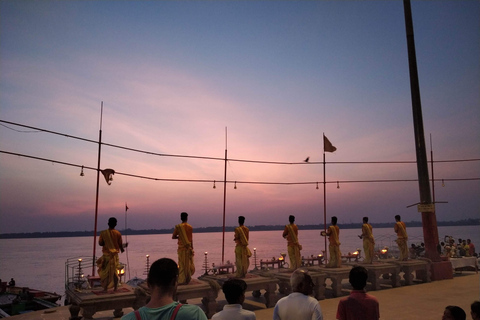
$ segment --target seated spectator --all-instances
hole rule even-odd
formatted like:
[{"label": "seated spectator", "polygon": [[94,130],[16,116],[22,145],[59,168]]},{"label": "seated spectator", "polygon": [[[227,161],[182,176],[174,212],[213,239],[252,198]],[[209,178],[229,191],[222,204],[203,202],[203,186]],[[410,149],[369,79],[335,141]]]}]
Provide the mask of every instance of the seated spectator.
[{"label": "seated spectator", "polygon": [[230,279],[225,281],[222,287],[226,299],[228,304],[224,306],[223,310],[213,315],[212,320],[255,320],[256,318],[255,313],[251,311],[245,310],[241,307],[245,299],[245,293],[247,286],[246,281],[239,279]]},{"label": "seated spectator", "polygon": [[468,248],[470,256],[474,256],[476,257],[477,255],[475,251],[475,247],[473,243],[472,244],[471,239],[467,239],[467,244],[469,248]]},{"label": "seated spectator", "polygon": [[338,305],[336,318],[340,320],[354,320],[358,319],[367,320],[377,320],[380,318],[379,309],[379,303],[376,297],[370,295],[365,292],[365,287],[367,282],[368,274],[367,270],[361,266],[356,266],[350,270],[349,277],[349,281],[353,288],[349,296],[341,299]]},{"label": "seated spectator", "polygon": [[442,319],[443,320],[466,320],[466,315],[465,311],[461,308],[457,306],[447,306],[444,311],[444,313]]}]

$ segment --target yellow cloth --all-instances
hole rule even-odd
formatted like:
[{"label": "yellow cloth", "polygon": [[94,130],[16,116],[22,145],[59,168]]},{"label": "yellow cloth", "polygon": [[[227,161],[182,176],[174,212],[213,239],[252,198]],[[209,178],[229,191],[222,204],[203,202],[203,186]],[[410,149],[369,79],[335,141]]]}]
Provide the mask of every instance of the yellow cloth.
[{"label": "yellow cloth", "polygon": [[329,261],[326,267],[333,268],[337,268],[341,267],[341,254],[339,246],[340,246],[339,237],[339,228],[336,224],[335,226],[331,225],[327,230],[327,234],[329,237],[329,250],[330,256]]},{"label": "yellow cloth", "polygon": [[290,225],[286,225],[284,230],[283,235],[287,240],[287,248],[290,261],[290,269],[295,270],[301,266],[301,246],[298,241],[298,229],[297,225],[293,224],[288,224]]},{"label": "yellow cloth", "polygon": [[402,261],[407,260],[409,251],[408,250],[408,236],[406,230],[406,226],[404,222],[402,221],[398,221],[395,225],[394,229],[397,234],[397,240],[396,240],[399,250],[399,260]]},{"label": "yellow cloth", "polygon": [[178,283],[182,284],[185,283],[189,283],[192,277],[195,272],[193,244],[193,230],[192,226],[185,222],[180,224],[176,225],[173,235],[178,237],[178,258],[179,274]]},{"label": "yellow cloth", "polygon": [[96,262],[100,278],[101,284],[103,288],[113,288],[118,281],[118,275],[117,271],[120,267],[119,259],[118,254],[122,245],[122,241],[121,234],[118,230],[112,229],[108,229],[101,232],[99,239],[99,244],[102,245],[102,249],[103,255]]},{"label": "yellow cloth", "polygon": [[249,263],[249,257],[251,256],[251,252],[248,247],[249,230],[246,226],[240,226],[235,229],[234,239],[236,243],[235,251],[236,265],[236,277],[244,277],[248,271]]},{"label": "yellow cloth", "polygon": [[368,223],[364,223],[362,226],[362,231],[363,245],[365,257],[364,261],[368,263],[372,263],[374,255],[374,247],[375,243],[372,230],[373,230],[372,226]]}]

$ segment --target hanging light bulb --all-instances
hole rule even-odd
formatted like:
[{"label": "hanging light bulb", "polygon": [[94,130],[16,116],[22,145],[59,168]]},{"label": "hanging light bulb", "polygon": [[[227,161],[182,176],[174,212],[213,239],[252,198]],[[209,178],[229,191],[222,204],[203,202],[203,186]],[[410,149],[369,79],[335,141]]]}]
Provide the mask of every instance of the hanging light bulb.
[{"label": "hanging light bulb", "polygon": [[319,189],[318,182],[316,182],[316,189],[318,190]]},{"label": "hanging light bulb", "polygon": [[83,169],[84,171],[84,166],[82,166],[81,169],[80,177],[81,175],[83,177],[84,176],[84,172]]},{"label": "hanging light bulb", "polygon": [[236,182],[236,180],[234,184],[234,189],[237,189]]},{"label": "hanging light bulb", "polygon": [[215,181],[216,182],[214,179],[213,189],[216,189]]},{"label": "hanging light bulb", "polygon": [[442,187],[445,187],[444,179],[442,179]]},{"label": "hanging light bulb", "polygon": [[337,189],[341,188],[339,186],[339,181],[337,181]]}]

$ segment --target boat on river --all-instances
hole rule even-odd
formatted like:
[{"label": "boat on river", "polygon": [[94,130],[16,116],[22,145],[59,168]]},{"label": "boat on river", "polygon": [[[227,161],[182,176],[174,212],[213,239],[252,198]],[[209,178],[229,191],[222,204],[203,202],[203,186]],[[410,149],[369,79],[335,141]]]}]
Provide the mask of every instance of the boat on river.
[{"label": "boat on river", "polygon": [[61,295],[54,293],[44,291],[25,287],[7,286],[6,282],[0,283],[0,318],[3,318],[33,311],[43,310],[53,308],[61,306],[55,302],[61,300]]}]

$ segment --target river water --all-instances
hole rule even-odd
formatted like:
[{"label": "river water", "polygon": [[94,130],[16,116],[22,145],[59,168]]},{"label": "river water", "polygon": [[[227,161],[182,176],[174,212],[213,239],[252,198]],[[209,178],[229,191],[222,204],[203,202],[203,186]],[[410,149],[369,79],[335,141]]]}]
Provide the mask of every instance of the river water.
[{"label": "river water", "polygon": [[[0,239],[0,280],[9,282],[10,278],[15,278],[17,286],[26,286],[31,288],[64,294],[66,267],[66,259],[89,258],[90,262],[82,265],[84,275],[92,274],[93,237],[86,237],[46,238],[28,239]],[[134,277],[145,278],[147,255],[150,263],[162,257],[168,257],[176,260],[177,241],[171,239],[170,233],[160,235],[130,235],[126,237],[129,243],[127,251],[120,255],[120,261],[127,264],[125,281]],[[213,262],[217,265],[222,263],[222,247],[223,237],[221,232],[214,233],[200,233],[194,234],[195,263],[196,269],[195,278],[204,273],[205,257],[210,268]],[[282,237],[282,231],[256,231],[250,233],[250,248],[253,253],[256,248],[257,266],[261,259],[267,259],[278,258],[281,253],[286,253],[286,242]],[[324,248],[324,238],[319,235],[320,230],[299,230],[299,242],[303,245],[302,256],[319,255]],[[447,235],[464,239],[470,238],[475,245],[480,246],[480,226],[471,226],[438,227],[440,242]],[[356,229],[342,229],[340,233],[341,248],[342,254],[353,252],[358,248],[362,248],[362,241],[356,236],[362,232]],[[394,250],[396,236],[391,228],[373,228],[377,247],[388,246]],[[223,255],[225,263],[230,262],[234,263],[234,249],[233,232],[225,233],[225,242]],[[420,244],[423,240],[423,229],[419,227],[407,229],[409,236],[409,245],[413,243]],[[97,257],[101,252],[101,248],[97,244],[96,251]],[[250,261],[250,268],[254,268],[254,256]]]}]

